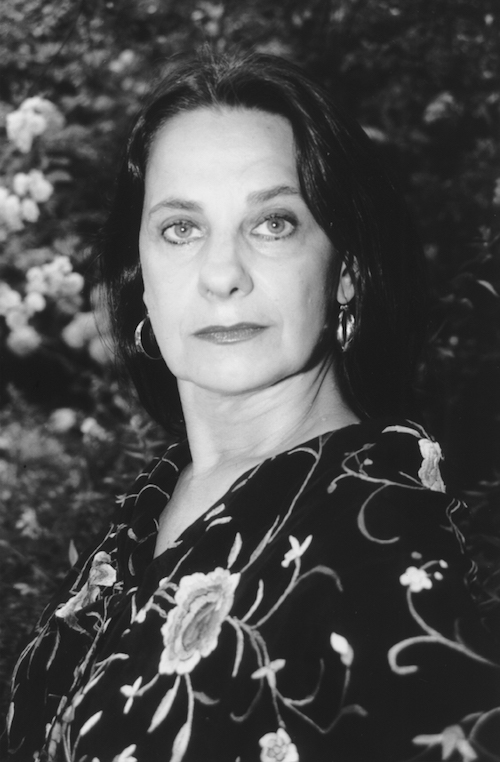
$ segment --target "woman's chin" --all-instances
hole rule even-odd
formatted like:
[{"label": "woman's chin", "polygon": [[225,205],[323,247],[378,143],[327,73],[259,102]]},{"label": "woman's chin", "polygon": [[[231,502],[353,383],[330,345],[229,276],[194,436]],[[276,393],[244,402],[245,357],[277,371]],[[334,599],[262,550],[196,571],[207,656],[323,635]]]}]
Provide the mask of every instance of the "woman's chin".
[{"label": "woman's chin", "polygon": [[185,388],[194,388],[214,396],[227,397],[247,396],[272,387],[289,376],[289,372],[271,372],[268,368],[260,374],[255,367],[244,368],[240,366],[236,368],[218,369],[215,373],[213,368],[204,373],[198,372],[184,375],[184,377],[178,376],[178,383],[181,396]]}]

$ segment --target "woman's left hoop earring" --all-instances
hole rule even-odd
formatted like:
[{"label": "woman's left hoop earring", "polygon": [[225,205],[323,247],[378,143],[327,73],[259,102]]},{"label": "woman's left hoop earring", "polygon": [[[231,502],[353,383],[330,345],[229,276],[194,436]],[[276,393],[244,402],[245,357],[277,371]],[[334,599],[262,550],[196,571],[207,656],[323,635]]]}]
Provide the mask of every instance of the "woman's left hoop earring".
[{"label": "woman's left hoop earring", "polygon": [[154,360],[158,360],[162,359],[161,354],[155,355],[150,354],[146,349],[143,342],[142,334],[145,324],[149,321],[150,324],[149,316],[147,316],[140,321],[135,330],[134,335],[134,339],[135,345],[138,351],[145,355],[149,359]]},{"label": "woman's left hoop earring", "polygon": [[353,337],[355,326],[355,318],[348,305],[346,304],[341,305],[338,318],[337,337],[338,342],[343,352],[345,352],[349,345]]}]

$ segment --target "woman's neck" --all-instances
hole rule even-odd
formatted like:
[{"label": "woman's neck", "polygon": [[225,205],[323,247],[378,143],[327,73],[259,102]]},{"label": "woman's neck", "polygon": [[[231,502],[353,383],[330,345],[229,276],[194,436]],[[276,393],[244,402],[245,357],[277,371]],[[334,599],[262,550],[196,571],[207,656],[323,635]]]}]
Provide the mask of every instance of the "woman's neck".
[{"label": "woman's neck", "polygon": [[178,382],[192,458],[192,472],[201,474],[215,470],[221,466],[240,465],[248,467],[321,434],[357,422],[358,418],[344,402],[336,385],[332,367],[320,367],[286,379],[271,387],[238,395],[221,395],[196,386],[189,382]]}]

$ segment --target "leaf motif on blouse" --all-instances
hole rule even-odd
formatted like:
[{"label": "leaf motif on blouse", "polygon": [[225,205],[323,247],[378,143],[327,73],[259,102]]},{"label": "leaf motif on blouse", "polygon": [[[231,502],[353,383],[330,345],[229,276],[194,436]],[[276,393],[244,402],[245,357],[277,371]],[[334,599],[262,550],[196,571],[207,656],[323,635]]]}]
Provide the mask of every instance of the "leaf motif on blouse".
[{"label": "leaf motif on blouse", "polygon": [[232,521],[232,517],[230,516],[225,516],[227,517],[222,517],[214,519],[207,527],[207,530],[215,526],[223,524],[226,524]]},{"label": "leaf motif on blouse", "polygon": [[175,597],[176,606],[168,613],[167,620],[161,629],[164,647],[160,660],[159,669],[160,674],[185,674],[192,671],[201,658],[205,657],[216,648],[221,627],[233,604],[235,590],[239,582],[240,574],[232,574],[227,570],[218,568],[208,574],[196,573],[181,578]]},{"label": "leaf motif on blouse", "polygon": [[330,637],[330,643],[333,650],[339,654],[342,662],[345,666],[350,667],[354,658],[354,652],[351,646],[345,637],[337,633],[333,632]]},{"label": "leaf motif on blouse", "polygon": [[219,505],[218,505],[212,509],[205,515],[204,520],[206,521],[210,521],[213,517],[218,515],[224,511],[225,509],[225,504],[223,503]]},{"label": "leaf motif on blouse", "polygon": [[102,717],[103,711],[101,710],[90,717],[82,726],[79,733],[79,737],[86,735],[91,729]]},{"label": "leaf motif on blouse", "polygon": [[[136,750],[136,744],[132,744],[125,749],[118,755],[113,758],[112,762],[138,762],[138,759],[133,755]],[[91,761],[94,762],[94,760]]]},{"label": "leaf motif on blouse", "polygon": [[148,733],[153,732],[167,716],[171,708],[177,693],[180,682],[180,677],[178,676],[172,688],[167,691],[156,710],[152,718],[150,725],[148,729]]},{"label": "leaf motif on blouse", "polygon": [[268,733],[261,737],[259,741],[261,747],[260,762],[299,762],[299,757],[297,748],[286,731],[281,727],[275,732]]},{"label": "leaf motif on blouse", "polygon": [[228,557],[227,566],[229,568],[231,568],[238,556],[241,550],[243,542],[242,539],[241,534],[238,532],[235,537],[231,550]]},{"label": "leaf motif on blouse", "polygon": [[190,738],[191,730],[191,722],[188,720],[182,727],[178,733],[174,741],[170,762],[181,762],[187,749]]}]

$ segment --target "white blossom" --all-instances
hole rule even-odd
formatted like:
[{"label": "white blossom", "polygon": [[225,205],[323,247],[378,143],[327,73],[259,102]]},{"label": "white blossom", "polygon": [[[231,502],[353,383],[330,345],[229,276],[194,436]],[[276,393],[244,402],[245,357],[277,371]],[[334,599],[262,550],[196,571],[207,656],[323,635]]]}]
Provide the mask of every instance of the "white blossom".
[{"label": "white blossom", "polygon": [[4,223],[9,230],[15,232],[23,229],[21,202],[20,198],[14,194],[3,194],[0,198],[0,221]]},{"label": "white blossom", "polygon": [[46,301],[43,295],[38,292],[34,291],[27,294],[24,299],[24,303],[30,315],[44,310],[46,306]]},{"label": "white blossom", "polygon": [[32,326],[25,325],[17,328],[11,331],[6,340],[6,343],[9,349],[15,354],[22,357],[27,356],[32,353],[41,345],[42,339],[40,335]]},{"label": "white blossom", "polygon": [[296,745],[292,741],[289,735],[281,726],[277,731],[265,734],[259,741],[261,747],[260,762],[299,762],[299,757]]},{"label": "white blossom", "polygon": [[40,215],[40,211],[38,206],[36,202],[31,198],[23,198],[21,202],[21,210],[22,218],[27,221],[33,223],[37,221]]},{"label": "white blossom", "polygon": [[115,73],[119,74],[132,65],[136,59],[136,54],[131,49],[126,49],[121,52],[117,58],[110,62],[108,66],[109,70]]},{"label": "white blossom", "polygon": [[92,417],[85,418],[80,427],[80,430],[85,437],[89,439],[94,439],[100,441],[106,441],[109,439],[109,435],[107,431]]},{"label": "white blossom", "polygon": [[7,115],[6,119],[7,135],[10,141],[23,153],[28,153],[31,149],[35,137],[43,133],[47,126],[47,121],[42,115],[29,110],[22,110],[20,109]]},{"label": "white blossom", "polygon": [[448,117],[457,112],[459,108],[452,94],[448,92],[443,92],[427,105],[423,117],[425,123],[429,124]]},{"label": "white blossom", "polygon": [[12,309],[18,307],[21,303],[21,298],[20,294],[9,286],[6,282],[0,281],[0,315],[4,316]]},{"label": "white blossom", "polygon": [[419,592],[424,589],[432,589],[432,581],[425,569],[409,566],[400,578],[400,583],[404,586],[408,586],[411,592]]},{"label": "white blossom", "polygon": [[93,312],[83,312],[77,314],[69,324],[62,330],[61,335],[65,343],[73,349],[83,349],[90,341],[96,337],[98,332]]},{"label": "white blossom", "polygon": [[28,153],[31,149],[34,138],[44,133],[49,129],[60,129],[64,123],[64,118],[55,105],[50,101],[39,96],[35,96],[25,100],[18,109],[7,115],[6,120],[7,136],[21,152]]},{"label": "white blossom", "polygon": [[33,200],[39,203],[44,203],[50,198],[53,192],[53,186],[45,177],[41,171],[34,169],[30,171],[28,178],[28,189]]},{"label": "white blossom", "polygon": [[48,421],[48,425],[51,430],[57,433],[65,433],[73,428],[77,422],[77,412],[71,408],[58,408],[52,412]]},{"label": "white blossom", "polygon": [[59,291],[60,295],[67,296],[73,296],[78,294],[82,291],[84,284],[84,278],[80,273],[72,272],[64,277],[60,284]]},{"label": "white blossom", "polygon": [[28,193],[29,189],[29,175],[23,172],[15,173],[12,183],[12,187],[16,195],[22,198]]},{"label": "white blossom", "polygon": [[22,535],[35,539],[43,534],[43,530],[39,523],[35,510],[31,507],[27,507],[23,511],[15,526],[19,529]]},{"label": "white blossom", "polygon": [[30,315],[24,303],[22,301],[20,304],[10,309],[5,316],[5,321],[7,325],[12,331],[16,331],[21,328],[27,325]]}]

